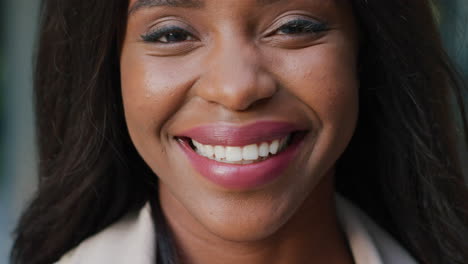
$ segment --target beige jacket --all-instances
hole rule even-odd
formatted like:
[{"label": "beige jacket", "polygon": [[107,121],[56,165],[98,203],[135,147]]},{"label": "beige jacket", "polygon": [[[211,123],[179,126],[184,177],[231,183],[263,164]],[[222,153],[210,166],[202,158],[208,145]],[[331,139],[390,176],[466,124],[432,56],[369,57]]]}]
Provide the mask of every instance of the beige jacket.
[{"label": "beige jacket", "polygon": [[[149,204],[147,204],[137,213],[128,215],[99,233],[83,241],[80,245],[63,256],[57,263],[62,264],[134,264],[155,264],[155,248],[154,229]],[[337,196],[337,209],[341,224],[346,234],[356,264],[415,264],[416,262],[398,243],[359,209],[342,197]]]}]

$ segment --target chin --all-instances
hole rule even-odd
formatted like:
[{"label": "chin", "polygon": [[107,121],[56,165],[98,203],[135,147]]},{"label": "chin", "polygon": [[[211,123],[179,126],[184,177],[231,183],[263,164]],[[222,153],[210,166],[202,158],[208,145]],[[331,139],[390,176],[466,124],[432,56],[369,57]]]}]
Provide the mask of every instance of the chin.
[{"label": "chin", "polygon": [[245,211],[245,208],[235,209],[229,209],[229,212],[222,212],[213,214],[208,217],[203,217],[199,220],[201,223],[210,233],[223,240],[242,243],[243,242],[252,242],[264,240],[274,235],[288,220],[294,212],[290,207],[289,210],[275,210],[269,206],[268,207],[272,210],[266,210],[262,208],[258,210],[251,208]]}]

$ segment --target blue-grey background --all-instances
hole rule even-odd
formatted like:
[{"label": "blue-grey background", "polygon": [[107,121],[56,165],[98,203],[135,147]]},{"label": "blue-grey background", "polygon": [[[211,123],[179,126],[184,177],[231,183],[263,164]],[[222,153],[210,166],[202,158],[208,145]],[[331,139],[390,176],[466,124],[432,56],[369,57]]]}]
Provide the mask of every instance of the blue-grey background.
[{"label": "blue-grey background", "polygon": [[[7,258],[11,244],[11,233],[20,212],[34,191],[36,183],[36,152],[34,136],[32,93],[31,85],[32,81],[32,73],[33,49],[35,45],[38,20],[38,14],[39,0],[0,0],[0,264],[8,263]],[[468,79],[468,0],[439,0],[437,12],[439,16],[441,32],[449,54],[453,57],[464,76]],[[463,164],[468,171],[468,158],[465,153]]]}]

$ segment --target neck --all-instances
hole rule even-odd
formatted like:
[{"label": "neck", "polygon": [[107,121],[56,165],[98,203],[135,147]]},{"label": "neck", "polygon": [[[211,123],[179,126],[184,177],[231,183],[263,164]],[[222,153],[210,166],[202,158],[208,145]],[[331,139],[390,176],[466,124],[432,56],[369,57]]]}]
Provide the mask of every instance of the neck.
[{"label": "neck", "polygon": [[169,194],[163,185],[160,186],[161,204],[175,239],[177,248],[179,253],[180,263],[189,264],[231,263],[254,264],[312,263],[349,264],[353,263],[352,256],[348,247],[345,237],[340,228],[335,207],[333,176],[330,172],[321,182],[298,209],[295,213],[277,232],[262,240],[240,242],[226,240],[207,231],[200,224],[195,221],[187,223],[191,217],[185,211],[181,204]]}]

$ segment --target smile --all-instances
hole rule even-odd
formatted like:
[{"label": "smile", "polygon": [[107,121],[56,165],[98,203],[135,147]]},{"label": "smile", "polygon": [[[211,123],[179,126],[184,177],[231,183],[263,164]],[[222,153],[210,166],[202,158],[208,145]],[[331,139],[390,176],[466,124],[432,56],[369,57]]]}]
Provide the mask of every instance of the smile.
[{"label": "smile", "polygon": [[234,164],[248,164],[265,160],[270,157],[279,153],[285,149],[291,143],[292,134],[285,136],[285,137],[268,142],[263,142],[242,146],[220,146],[204,145],[193,139],[191,139],[191,147],[200,155],[220,162]]},{"label": "smile", "polygon": [[292,163],[308,131],[288,123],[280,122],[258,122],[244,127],[225,126],[221,124],[197,127],[176,136],[177,142],[196,171],[209,181],[226,189],[246,190],[260,187],[280,177],[283,173]]}]

